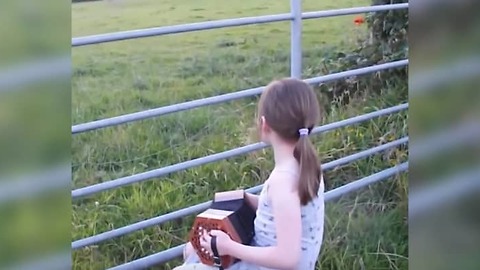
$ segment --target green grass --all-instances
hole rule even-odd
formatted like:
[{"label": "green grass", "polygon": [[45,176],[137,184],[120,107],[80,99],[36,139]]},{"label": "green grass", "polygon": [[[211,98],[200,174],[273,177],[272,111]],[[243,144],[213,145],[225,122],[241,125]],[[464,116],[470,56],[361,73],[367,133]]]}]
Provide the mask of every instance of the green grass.
[{"label": "green grass", "polygon": [[[75,124],[264,85],[273,79],[289,76],[289,22],[229,28],[73,48],[72,120]],[[232,102],[200,108],[116,127],[75,135],[72,142],[73,170],[72,188],[78,188],[235,148],[250,143],[249,130],[252,126],[257,96]],[[198,167],[141,183],[98,194],[73,202],[72,241],[163,214],[210,199],[216,191],[250,187],[262,183],[272,167],[271,150],[262,151]],[[319,263],[322,269],[407,269],[406,174],[328,204],[325,241]],[[226,2],[217,0],[191,1],[122,0],[111,3],[106,1],[72,4],[72,36],[79,36],[140,28],[210,20],[288,12],[289,1],[266,2],[253,0]],[[74,269],[102,269],[149,255],[184,242],[194,216],[167,223],[75,251],[73,257]],[[406,135],[407,114],[400,113],[313,137],[324,163]],[[354,39],[365,34],[365,29],[353,25],[353,16],[304,21],[303,33],[304,57],[304,77],[320,76],[316,71],[322,64],[322,58],[332,53],[333,46],[343,49],[352,48]],[[385,89],[378,95],[366,89],[347,106],[329,108],[323,119],[324,124],[405,102],[406,87],[398,89]],[[403,147],[327,172],[330,189],[407,160],[407,150]],[[369,5],[368,1],[307,1],[302,4],[306,11]],[[175,261],[155,269],[170,269],[180,262]],[[322,103],[329,102],[319,93]]]}]

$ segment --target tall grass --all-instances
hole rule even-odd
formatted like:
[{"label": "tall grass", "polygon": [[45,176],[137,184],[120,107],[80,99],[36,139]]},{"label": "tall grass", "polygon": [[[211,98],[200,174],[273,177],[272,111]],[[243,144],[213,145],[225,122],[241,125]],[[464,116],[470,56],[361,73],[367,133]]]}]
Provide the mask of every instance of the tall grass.
[{"label": "tall grass", "polygon": [[[265,25],[239,27],[103,44],[73,49],[74,74],[72,84],[72,122],[76,124],[267,84],[271,79],[289,76],[289,23],[276,23]],[[72,142],[73,168],[72,188],[82,187],[224,151],[250,143],[249,130],[252,126],[257,96],[223,104],[209,106],[128,124],[75,135]],[[216,191],[250,187],[262,183],[272,167],[271,149],[261,151],[198,167],[81,199],[73,202],[72,241],[163,214],[210,199]],[[326,234],[318,269],[407,269],[406,175],[401,175],[330,203],[327,208]],[[124,0],[72,4],[73,36],[78,36],[146,27],[228,18],[289,12],[288,1],[267,2],[248,0],[225,3],[219,0],[183,1]],[[184,242],[193,216],[173,221],[75,251],[73,257],[74,269],[102,269],[152,254]],[[324,163],[407,135],[407,114],[399,113],[326,133],[313,138]],[[304,22],[304,77],[323,75],[313,72],[332,51],[332,47],[349,48],[357,37],[365,34],[364,28],[353,25],[353,15],[319,20],[310,20]],[[406,85],[375,91],[364,89],[347,106],[326,106],[323,124],[406,102]],[[407,157],[407,148],[398,148],[327,172],[328,186],[333,188],[404,161]],[[319,1],[305,0],[303,4],[305,11],[369,5],[368,1]],[[155,269],[170,269],[180,262],[175,261]],[[331,102],[318,91],[322,104]]]}]

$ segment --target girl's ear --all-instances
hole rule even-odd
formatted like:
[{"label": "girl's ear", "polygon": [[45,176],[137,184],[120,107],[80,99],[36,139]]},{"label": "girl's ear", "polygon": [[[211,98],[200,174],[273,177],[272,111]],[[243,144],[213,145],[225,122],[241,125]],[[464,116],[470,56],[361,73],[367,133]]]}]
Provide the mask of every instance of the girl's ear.
[{"label": "girl's ear", "polygon": [[262,132],[267,133],[271,132],[270,131],[270,128],[267,122],[266,121],[265,116],[261,116],[260,121],[260,125]]}]

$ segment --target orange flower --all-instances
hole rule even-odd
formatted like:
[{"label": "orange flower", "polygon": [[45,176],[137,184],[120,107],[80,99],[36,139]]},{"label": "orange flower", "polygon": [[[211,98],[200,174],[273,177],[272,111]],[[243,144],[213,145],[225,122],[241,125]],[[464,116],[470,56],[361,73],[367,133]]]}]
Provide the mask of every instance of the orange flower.
[{"label": "orange flower", "polygon": [[359,16],[360,17],[356,17],[354,21],[354,22],[356,25],[360,25],[364,23],[365,21],[363,17]]}]

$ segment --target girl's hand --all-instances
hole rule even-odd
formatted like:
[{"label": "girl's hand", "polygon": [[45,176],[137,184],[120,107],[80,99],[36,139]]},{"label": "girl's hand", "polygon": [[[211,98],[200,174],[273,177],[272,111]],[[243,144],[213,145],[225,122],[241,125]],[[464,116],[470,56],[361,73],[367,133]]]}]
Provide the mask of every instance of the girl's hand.
[{"label": "girl's hand", "polygon": [[216,243],[218,252],[220,256],[227,255],[228,255],[228,247],[232,241],[230,237],[224,232],[219,230],[213,230],[208,233],[208,232],[204,230],[203,233],[202,237],[200,238],[200,242],[201,246],[207,250],[209,254],[213,255],[213,252],[211,248],[211,242],[212,236],[216,236]]}]

